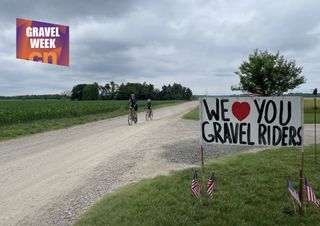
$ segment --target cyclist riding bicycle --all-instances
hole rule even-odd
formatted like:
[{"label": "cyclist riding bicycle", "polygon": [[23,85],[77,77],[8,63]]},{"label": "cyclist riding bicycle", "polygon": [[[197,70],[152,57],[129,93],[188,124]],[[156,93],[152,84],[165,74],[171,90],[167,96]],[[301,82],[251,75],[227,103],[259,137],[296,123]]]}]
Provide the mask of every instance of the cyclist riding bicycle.
[{"label": "cyclist riding bicycle", "polygon": [[133,108],[136,113],[138,109],[138,105],[137,100],[135,96],[135,94],[131,94],[129,101],[129,105],[132,110]]},{"label": "cyclist riding bicycle", "polygon": [[151,111],[150,112],[152,111],[152,104],[151,99],[148,99],[146,103],[146,108]]}]

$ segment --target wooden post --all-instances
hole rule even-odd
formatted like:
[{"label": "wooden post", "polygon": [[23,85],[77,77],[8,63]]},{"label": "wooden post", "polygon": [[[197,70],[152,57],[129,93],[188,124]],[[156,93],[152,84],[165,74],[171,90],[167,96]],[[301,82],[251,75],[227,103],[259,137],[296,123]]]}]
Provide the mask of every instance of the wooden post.
[{"label": "wooden post", "polygon": [[201,164],[202,178],[202,182],[204,191],[204,193],[206,188],[205,186],[204,171],[204,150],[202,144],[201,147]]},{"label": "wooden post", "polygon": [[301,207],[299,208],[301,216],[302,215],[303,215],[304,198],[304,168],[303,170],[304,166],[303,162],[304,160],[304,152],[302,152],[301,155],[302,162],[300,163],[302,163],[301,168],[299,172],[299,181],[300,185],[299,192],[299,198],[301,203]]},{"label": "wooden post", "polygon": [[[201,164],[202,178],[203,190],[205,194],[206,185],[205,187],[204,172],[204,155],[203,140],[202,135],[200,131],[200,145],[201,159]],[[202,118],[202,98],[199,98],[199,114],[200,124],[200,128],[199,128],[201,132],[201,121],[202,122],[203,121]]]},{"label": "wooden post", "polygon": [[301,167],[299,173],[299,185],[300,183],[299,190],[299,198],[301,203],[301,207],[299,209],[301,215],[303,215],[304,197],[304,101],[302,97],[301,99],[301,124],[302,134],[301,151]]},{"label": "wooden post", "polygon": [[202,144],[201,146],[201,165],[202,173],[204,173],[204,152]]}]

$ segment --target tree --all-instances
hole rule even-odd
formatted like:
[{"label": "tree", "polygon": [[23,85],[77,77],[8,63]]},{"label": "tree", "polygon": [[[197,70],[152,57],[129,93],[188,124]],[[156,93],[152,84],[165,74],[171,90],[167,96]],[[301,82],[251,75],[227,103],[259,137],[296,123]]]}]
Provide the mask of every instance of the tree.
[{"label": "tree", "polygon": [[183,87],[185,88],[184,93],[184,98],[183,99],[187,100],[191,100],[192,98],[192,94],[193,96],[192,90],[189,88],[187,88]]},{"label": "tree", "polygon": [[110,82],[111,91],[111,95],[110,99],[116,99],[117,98],[116,94],[118,90],[118,85],[113,81]]},{"label": "tree", "polygon": [[74,86],[71,92],[72,92],[71,97],[72,100],[82,100],[83,98],[83,90],[86,85],[87,84],[79,84],[75,86]]},{"label": "tree", "polygon": [[96,83],[92,83],[94,84],[86,84],[83,89],[82,92],[83,101],[84,100],[98,100],[99,98],[99,85]]},{"label": "tree", "polygon": [[111,87],[108,82],[107,84],[106,82],[105,86],[101,86],[101,99],[106,100],[111,98]]},{"label": "tree", "polygon": [[294,60],[287,60],[278,52],[274,55],[265,51],[260,51],[259,52],[257,48],[252,55],[250,53],[248,61],[244,61],[239,67],[239,71],[235,72],[240,78],[240,82],[239,85],[231,86],[231,90],[240,90],[246,92],[258,94],[263,96],[280,95],[287,91],[295,88],[306,82],[304,76],[300,75],[302,72],[303,67],[296,67],[296,64]]},{"label": "tree", "polygon": [[81,84],[74,86],[72,90],[71,99],[73,100],[77,99],[78,100],[98,100],[99,96],[99,85],[96,83],[92,83],[94,84]]},{"label": "tree", "polygon": [[141,83],[123,83],[119,85],[112,81],[102,86],[97,83],[89,84],[79,84],[73,87],[71,97],[72,100],[96,100],[100,99],[105,100],[111,100],[115,99],[122,100],[127,100],[133,92],[136,95],[137,99],[142,100],[150,99],[157,100],[170,100],[174,99],[185,100],[190,100],[192,97],[192,93],[191,89],[183,86],[181,84],[175,83],[172,85],[169,84],[168,86],[164,85],[161,90],[155,88],[153,84]]}]

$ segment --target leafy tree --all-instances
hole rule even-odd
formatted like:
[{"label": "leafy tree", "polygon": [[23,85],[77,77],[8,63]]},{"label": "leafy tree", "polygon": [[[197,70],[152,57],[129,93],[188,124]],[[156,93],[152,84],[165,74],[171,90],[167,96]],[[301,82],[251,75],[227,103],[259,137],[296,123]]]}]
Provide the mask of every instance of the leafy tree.
[{"label": "leafy tree", "polygon": [[174,83],[171,88],[172,99],[183,99],[184,92],[183,87],[181,84]]},{"label": "leafy tree", "polygon": [[183,99],[187,100],[191,100],[191,99],[193,95],[193,94],[190,88],[186,88],[184,91],[184,95]]},{"label": "leafy tree", "polygon": [[79,84],[75,86],[74,86],[71,92],[72,92],[71,97],[72,100],[83,100],[83,90],[86,85],[87,84]]},{"label": "leafy tree", "polygon": [[92,83],[94,84],[86,84],[83,89],[82,92],[83,92],[82,94],[83,100],[98,100],[99,98],[99,85],[96,83]]},{"label": "leafy tree", "polygon": [[240,78],[240,82],[239,85],[233,86],[230,88],[233,90],[240,90],[244,92],[255,93],[263,96],[280,95],[287,91],[295,88],[306,82],[304,76],[300,75],[302,72],[303,67],[297,67],[294,60],[286,60],[281,54],[281,57],[278,51],[275,55],[267,52],[269,51],[260,51],[259,52],[257,48],[252,55],[250,53],[248,61],[244,61],[239,67],[239,71],[235,72]]},{"label": "leafy tree", "polygon": [[118,90],[119,86],[113,81],[110,82],[111,92],[111,98],[109,99],[116,99],[117,98],[116,94]]},{"label": "leafy tree", "polygon": [[92,83],[94,84],[80,84],[73,87],[72,92],[71,99],[74,100],[98,100],[99,98],[99,85],[96,83]]}]

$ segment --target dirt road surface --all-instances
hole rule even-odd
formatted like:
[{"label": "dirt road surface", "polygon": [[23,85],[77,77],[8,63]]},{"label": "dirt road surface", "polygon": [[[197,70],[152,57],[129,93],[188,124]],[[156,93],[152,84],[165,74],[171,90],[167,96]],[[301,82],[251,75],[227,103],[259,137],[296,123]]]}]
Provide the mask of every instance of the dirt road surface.
[{"label": "dirt road surface", "polygon": [[[146,178],[151,178],[157,175],[166,174],[173,170],[189,167],[199,160],[199,122],[180,119],[183,114],[197,105],[197,102],[188,102],[180,105],[154,110],[154,120],[145,122],[144,113],[139,113],[139,121],[137,125],[128,126],[126,116],[77,126],[66,129],[34,135],[4,142],[0,142],[0,225],[70,225],[82,213],[105,194],[127,184]],[[206,156],[214,156],[247,150],[247,147],[226,147],[217,145],[207,149]],[[312,142],[312,129],[307,126],[306,131],[306,141]]]}]

